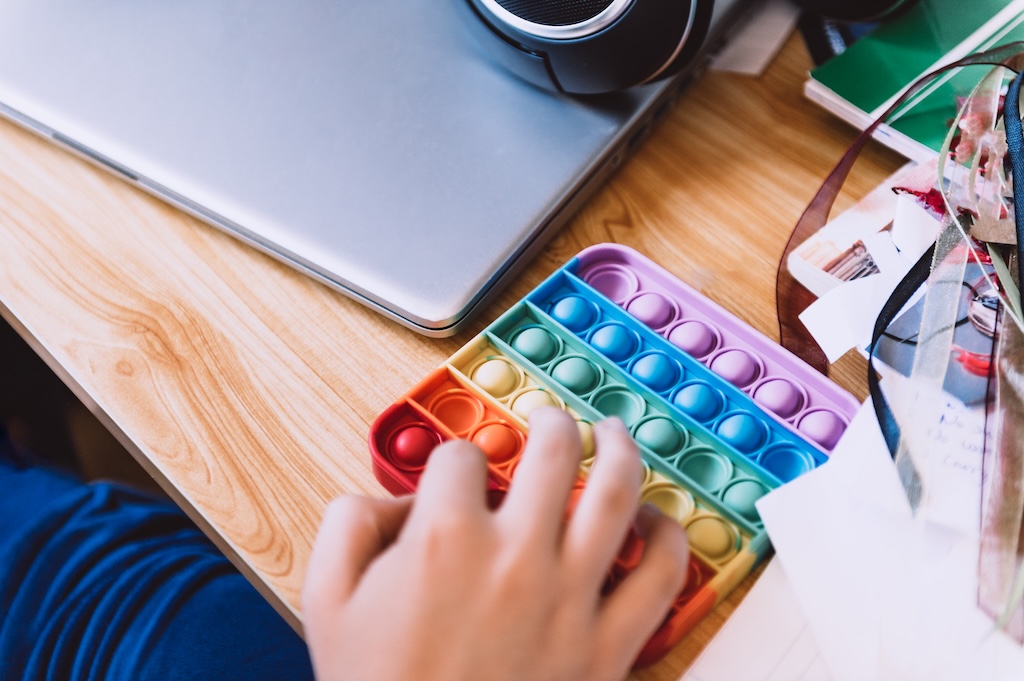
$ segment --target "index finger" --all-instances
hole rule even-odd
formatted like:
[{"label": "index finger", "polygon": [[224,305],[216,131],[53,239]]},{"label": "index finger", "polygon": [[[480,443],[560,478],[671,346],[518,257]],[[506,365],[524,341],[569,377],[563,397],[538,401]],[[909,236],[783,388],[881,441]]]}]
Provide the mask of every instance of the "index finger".
[{"label": "index finger", "polygon": [[522,457],[515,471],[508,493],[497,514],[502,520],[512,519],[510,523],[517,533],[554,544],[561,532],[572,486],[578,474],[582,450],[579,431],[574,420],[562,410],[554,408],[540,408],[530,414],[530,432]]}]

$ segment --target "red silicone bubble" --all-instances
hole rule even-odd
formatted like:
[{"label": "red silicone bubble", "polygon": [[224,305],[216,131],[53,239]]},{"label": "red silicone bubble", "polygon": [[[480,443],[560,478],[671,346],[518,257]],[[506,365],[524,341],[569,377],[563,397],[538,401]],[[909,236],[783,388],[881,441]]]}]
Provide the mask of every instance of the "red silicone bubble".
[{"label": "red silicone bubble", "polygon": [[410,425],[402,428],[393,435],[388,444],[388,453],[393,463],[400,468],[413,471],[422,469],[434,447],[440,443],[441,439],[436,432],[423,425]]}]

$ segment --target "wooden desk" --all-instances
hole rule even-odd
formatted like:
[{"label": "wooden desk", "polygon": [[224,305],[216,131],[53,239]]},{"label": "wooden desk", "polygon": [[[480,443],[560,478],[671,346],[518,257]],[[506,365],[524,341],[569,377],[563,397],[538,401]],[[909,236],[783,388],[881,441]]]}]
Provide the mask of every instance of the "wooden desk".
[{"label": "wooden desk", "polygon": [[[143,465],[293,624],[299,626],[298,600],[306,562],[321,512],[332,497],[345,493],[383,495],[371,472],[365,437],[373,417],[571,256],[592,243],[614,241],[637,248],[769,336],[777,336],[774,296],[775,269],[790,229],[821,181],[854,137],[853,131],[802,99],[801,88],[809,61],[800,39],[792,37],[779,58],[761,79],[714,73],[704,76],[617,175],[465,334],[440,341],[420,337],[11,125],[0,124],[0,310]],[[635,678],[676,680],[741,598],[742,588],[662,663]],[[901,165],[896,155],[872,146],[853,175],[847,204]],[[846,359],[833,373],[839,382],[862,397],[864,393],[864,362]]]}]

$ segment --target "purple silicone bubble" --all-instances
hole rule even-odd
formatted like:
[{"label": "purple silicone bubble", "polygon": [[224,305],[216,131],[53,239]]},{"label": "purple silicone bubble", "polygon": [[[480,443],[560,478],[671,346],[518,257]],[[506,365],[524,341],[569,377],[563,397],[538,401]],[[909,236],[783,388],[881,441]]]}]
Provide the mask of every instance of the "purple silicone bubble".
[{"label": "purple silicone bubble", "polygon": [[743,388],[748,386],[758,379],[763,371],[763,366],[759,359],[747,351],[737,348],[728,348],[721,351],[712,358],[708,365],[715,373],[739,388]]},{"label": "purple silicone bubble", "polygon": [[652,329],[659,329],[671,323],[676,317],[679,310],[674,303],[660,294],[652,292],[643,292],[631,299],[625,306],[628,312]]},{"label": "purple silicone bubble", "polygon": [[845,420],[830,409],[817,409],[808,412],[802,416],[797,424],[798,430],[810,439],[822,446],[825,450],[830,450],[835,447],[846,428],[847,424]]},{"label": "purple silicone bubble", "polygon": [[751,395],[758,404],[784,419],[791,418],[805,407],[807,400],[806,393],[802,387],[790,380],[783,378],[774,377],[765,379],[754,388]]},{"label": "purple silicone bubble", "polygon": [[585,281],[598,291],[620,306],[637,291],[639,285],[636,275],[625,267],[615,264],[608,264],[595,267],[585,273],[583,277]]},{"label": "purple silicone bubble", "polygon": [[684,320],[668,331],[667,338],[673,344],[692,356],[699,359],[705,357],[718,348],[721,341],[720,335],[716,329],[701,321],[700,320]]}]

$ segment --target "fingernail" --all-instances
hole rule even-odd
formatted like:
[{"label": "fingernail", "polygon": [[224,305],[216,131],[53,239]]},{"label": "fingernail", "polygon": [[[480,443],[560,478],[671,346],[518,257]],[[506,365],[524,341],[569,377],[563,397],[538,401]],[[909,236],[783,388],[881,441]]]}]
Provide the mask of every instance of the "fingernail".
[{"label": "fingernail", "polygon": [[628,432],[624,423],[619,417],[612,416],[601,421],[595,425],[595,429],[605,430],[612,432]]},{"label": "fingernail", "polygon": [[652,524],[658,516],[663,515],[660,509],[654,504],[646,501],[638,510],[637,516],[634,522],[634,530],[641,539],[646,539],[649,535]]}]

